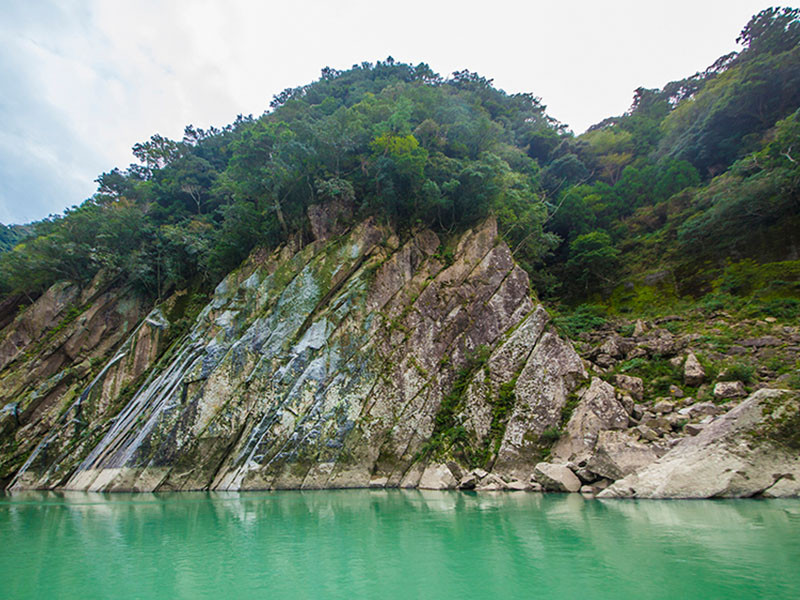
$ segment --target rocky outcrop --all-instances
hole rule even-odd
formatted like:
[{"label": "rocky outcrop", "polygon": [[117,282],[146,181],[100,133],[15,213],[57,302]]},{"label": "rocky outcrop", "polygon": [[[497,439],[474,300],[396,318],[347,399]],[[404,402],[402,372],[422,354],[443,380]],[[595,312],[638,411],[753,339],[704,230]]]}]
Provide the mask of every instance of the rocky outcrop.
[{"label": "rocky outcrop", "polygon": [[[259,252],[222,281],[186,333],[181,333],[175,298],[143,318],[132,299],[123,325],[111,319],[105,328],[81,317],[61,330],[72,353],[43,372],[49,390],[39,390],[16,366],[26,340],[6,334],[11,364],[0,376],[6,408],[19,401],[21,410],[2,409],[2,456],[11,488],[31,488],[112,491],[374,487],[454,488],[475,465],[492,472],[474,482],[477,489],[525,488],[545,446],[541,433],[559,424],[562,408],[586,372],[578,355],[549,325],[549,315],[531,300],[527,274],[517,266],[491,219],[451,243],[453,261],[442,260],[442,241],[433,231],[421,230],[402,242],[392,230],[369,219],[353,227],[347,205],[309,211],[315,241],[301,248],[299,240],[270,254]],[[21,315],[57,313],[66,289],[56,290]],[[28,388],[40,396],[50,394],[37,419],[28,418],[31,402],[20,398]],[[77,359],[88,360],[86,373],[63,388]],[[115,305],[110,298],[87,311]],[[56,329],[52,315],[42,331]]]},{"label": "rocky outcrop", "polygon": [[598,496],[605,498],[629,497],[640,498],[712,498],[749,497],[761,494],[772,497],[796,495],[800,478],[800,394],[783,390],[762,389],[756,392],[734,409],[711,423],[695,436],[685,438],[663,457],[635,473],[617,481]]}]

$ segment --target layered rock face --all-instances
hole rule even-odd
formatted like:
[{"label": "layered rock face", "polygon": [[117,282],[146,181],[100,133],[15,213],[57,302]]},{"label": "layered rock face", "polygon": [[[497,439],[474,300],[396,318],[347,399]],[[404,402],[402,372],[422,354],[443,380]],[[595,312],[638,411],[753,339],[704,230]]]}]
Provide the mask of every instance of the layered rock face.
[{"label": "layered rock face", "polygon": [[[303,247],[289,245],[269,255],[256,254],[218,286],[211,300],[184,335],[176,324],[180,296],[149,313],[118,289],[115,302],[92,302],[90,310],[107,315],[108,325],[99,335],[91,322],[69,321],[61,315],[80,292],[64,287],[52,290],[3,331],[0,353],[5,367],[0,376],[0,454],[4,480],[10,489],[53,488],[100,491],[215,490],[356,487],[454,487],[473,464],[444,445],[431,448],[442,427],[444,410],[463,443],[482,451],[482,466],[507,481],[528,481],[541,456],[543,431],[557,426],[570,393],[586,375],[581,358],[551,329],[546,311],[531,301],[527,274],[515,264],[492,219],[462,235],[446,260],[438,236],[427,229],[401,243],[393,231],[369,219],[344,231],[336,215],[314,230],[317,240]],[[63,327],[46,345],[58,359],[44,359],[33,338]],[[49,366],[28,370],[20,357],[26,353]],[[80,377],[75,377],[76,364],[87,363]]]}]

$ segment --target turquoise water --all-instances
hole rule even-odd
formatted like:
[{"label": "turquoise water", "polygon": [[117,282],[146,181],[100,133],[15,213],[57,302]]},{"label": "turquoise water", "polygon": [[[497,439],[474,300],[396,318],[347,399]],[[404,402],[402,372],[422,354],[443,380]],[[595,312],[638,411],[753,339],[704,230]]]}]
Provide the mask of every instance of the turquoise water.
[{"label": "turquoise water", "polygon": [[175,598],[493,598],[800,598],[800,501],[588,501],[579,496],[514,493],[478,494],[438,492],[365,490],[259,493],[124,495],[25,493],[0,497],[0,598],[137,598],[148,599]]}]

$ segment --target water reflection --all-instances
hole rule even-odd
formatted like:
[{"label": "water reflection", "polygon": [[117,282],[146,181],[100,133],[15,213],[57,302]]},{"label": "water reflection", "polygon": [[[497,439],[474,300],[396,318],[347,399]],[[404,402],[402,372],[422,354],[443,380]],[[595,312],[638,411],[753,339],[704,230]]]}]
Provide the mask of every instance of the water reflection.
[{"label": "water reflection", "polygon": [[367,597],[398,598],[530,596],[613,598],[740,597],[795,597],[800,591],[800,505],[799,501],[597,501],[574,495],[344,490],[340,491],[106,495],[76,492],[22,492],[0,498],[0,578],[12,597],[264,597]]}]

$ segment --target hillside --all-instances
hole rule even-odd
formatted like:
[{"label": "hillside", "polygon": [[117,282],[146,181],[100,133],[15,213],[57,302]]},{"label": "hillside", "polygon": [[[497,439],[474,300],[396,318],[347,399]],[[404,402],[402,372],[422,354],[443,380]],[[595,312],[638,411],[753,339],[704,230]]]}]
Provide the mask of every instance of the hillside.
[{"label": "hillside", "polygon": [[[428,67],[387,60],[342,71],[325,68],[316,82],[279,93],[262,117],[240,116],[224,129],[187,127],[180,142],[156,135],[132,148],[138,163],[99,175],[96,195],[58,217],[0,232],[0,482],[15,487],[120,490],[469,485],[526,487],[537,464],[550,458],[574,475],[535,474],[537,483],[558,489],[570,477],[598,490],[705,436],[712,445],[740,430],[706,425],[729,414],[746,416],[768,445],[751,450],[760,462],[795,471],[784,450],[794,445],[796,394],[763,389],[800,389],[800,163],[800,10],[770,8],[753,17],[737,38],[743,50],[720,58],[706,70],[658,89],[637,88],[631,109],[576,136],[532,94],[507,94],[480,75],[464,70],[444,79]],[[712,495],[752,495],[766,491],[775,481],[760,481],[754,489],[723,484]],[[753,416],[762,405],[764,424]]]}]

